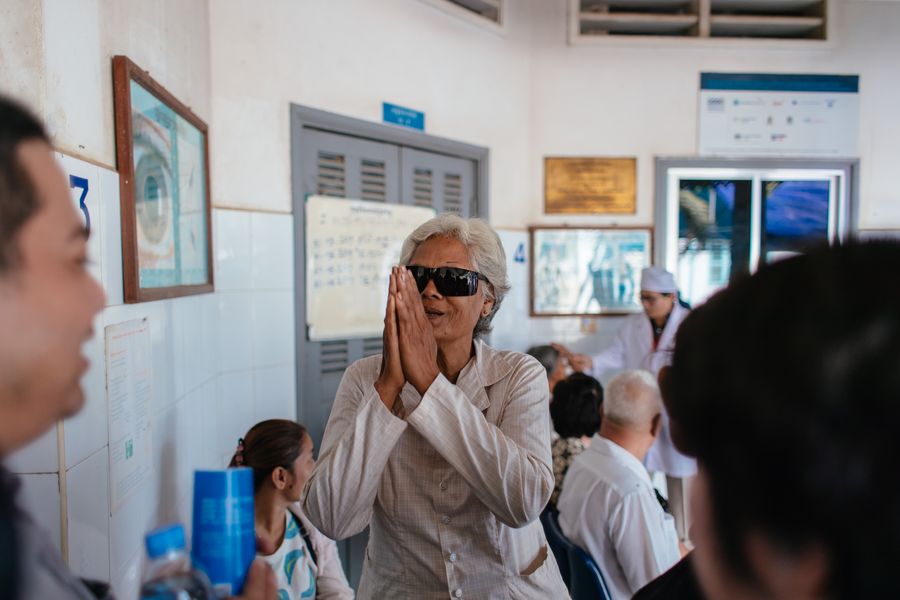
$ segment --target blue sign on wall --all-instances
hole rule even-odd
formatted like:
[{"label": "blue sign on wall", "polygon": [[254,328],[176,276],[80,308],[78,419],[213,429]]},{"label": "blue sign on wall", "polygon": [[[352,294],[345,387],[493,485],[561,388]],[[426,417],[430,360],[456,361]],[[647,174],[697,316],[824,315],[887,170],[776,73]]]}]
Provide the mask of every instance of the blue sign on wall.
[{"label": "blue sign on wall", "polygon": [[391,123],[421,131],[424,131],[425,119],[425,113],[401,106],[383,102],[383,122],[387,123]]}]

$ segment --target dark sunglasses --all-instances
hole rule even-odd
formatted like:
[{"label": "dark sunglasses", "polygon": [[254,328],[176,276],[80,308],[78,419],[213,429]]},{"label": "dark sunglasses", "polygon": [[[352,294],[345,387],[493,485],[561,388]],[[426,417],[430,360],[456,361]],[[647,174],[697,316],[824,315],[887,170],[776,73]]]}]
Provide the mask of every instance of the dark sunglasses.
[{"label": "dark sunglasses", "polygon": [[438,292],[444,296],[471,296],[476,293],[479,279],[487,280],[484,276],[477,272],[460,268],[448,267],[440,267],[432,268],[412,265],[406,267],[412,275],[420,293],[426,288],[429,280],[433,281]]}]

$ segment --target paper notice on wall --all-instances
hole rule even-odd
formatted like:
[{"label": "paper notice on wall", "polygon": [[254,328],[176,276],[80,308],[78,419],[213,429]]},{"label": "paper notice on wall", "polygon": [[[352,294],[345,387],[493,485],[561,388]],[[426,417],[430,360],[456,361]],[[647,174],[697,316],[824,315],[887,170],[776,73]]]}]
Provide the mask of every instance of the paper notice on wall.
[{"label": "paper notice on wall", "polygon": [[106,351],[110,478],[110,508],[112,513],[148,479],[152,471],[151,437],[152,389],[152,357],[150,329],[148,319],[139,319],[105,327]]}]

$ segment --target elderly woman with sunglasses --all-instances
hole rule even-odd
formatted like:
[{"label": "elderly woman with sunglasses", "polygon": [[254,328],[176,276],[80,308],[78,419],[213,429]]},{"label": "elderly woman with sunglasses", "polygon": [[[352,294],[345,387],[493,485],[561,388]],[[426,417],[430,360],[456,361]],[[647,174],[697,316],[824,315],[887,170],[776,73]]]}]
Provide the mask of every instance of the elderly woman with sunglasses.
[{"label": "elderly woman with sunglasses", "polygon": [[317,466],[306,486],[304,505],[310,519],[323,533],[338,540],[371,528],[358,598],[560,598],[568,596],[538,518],[553,489],[546,372],[536,360],[522,353],[494,350],[481,340],[509,287],[504,253],[497,234],[483,221],[443,214],[418,227],[403,244],[401,262],[390,274],[382,353],[351,364],[342,379],[324,435]]}]

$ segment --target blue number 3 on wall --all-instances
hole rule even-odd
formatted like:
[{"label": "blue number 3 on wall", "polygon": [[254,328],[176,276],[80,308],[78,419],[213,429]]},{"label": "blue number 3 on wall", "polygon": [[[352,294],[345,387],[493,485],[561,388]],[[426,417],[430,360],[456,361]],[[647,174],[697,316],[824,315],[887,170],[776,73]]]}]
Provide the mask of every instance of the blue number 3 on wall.
[{"label": "blue number 3 on wall", "polygon": [[89,183],[87,179],[73,175],[69,175],[70,188],[77,188],[82,190],[79,200],[79,209],[83,212],[85,219],[85,225],[86,233],[89,235],[91,231],[91,220],[89,210],[85,202],[89,187]]}]

